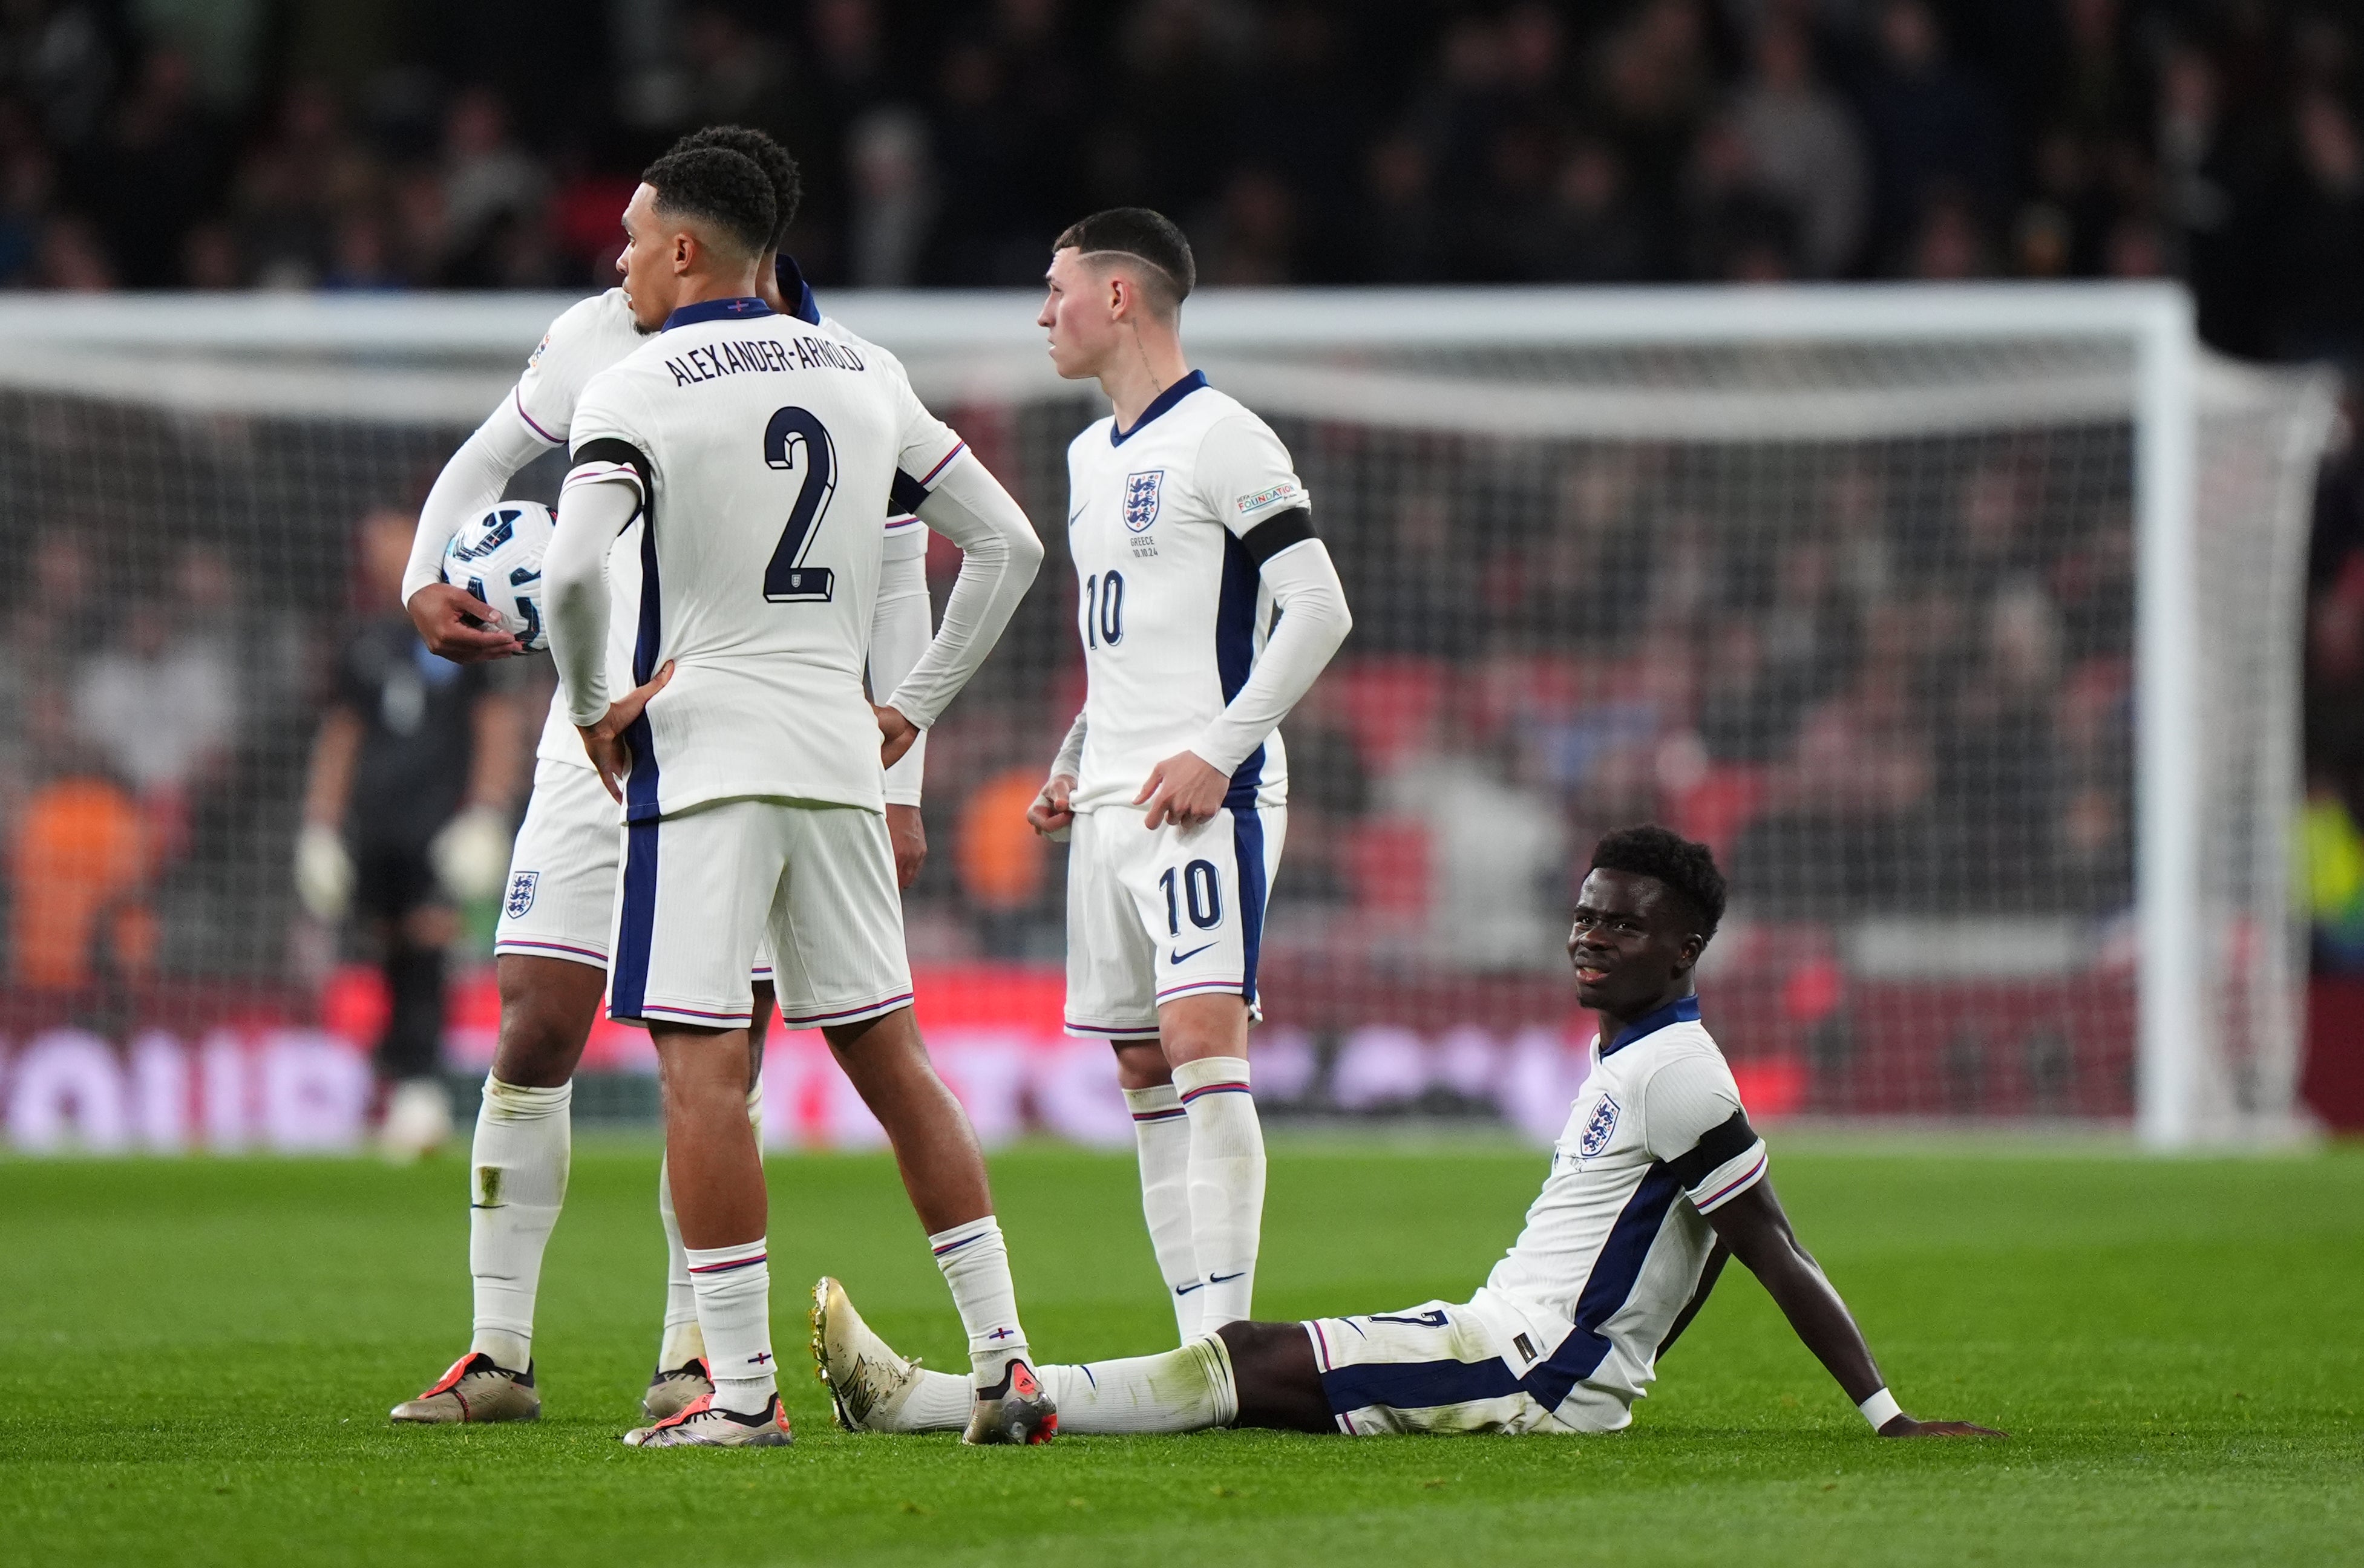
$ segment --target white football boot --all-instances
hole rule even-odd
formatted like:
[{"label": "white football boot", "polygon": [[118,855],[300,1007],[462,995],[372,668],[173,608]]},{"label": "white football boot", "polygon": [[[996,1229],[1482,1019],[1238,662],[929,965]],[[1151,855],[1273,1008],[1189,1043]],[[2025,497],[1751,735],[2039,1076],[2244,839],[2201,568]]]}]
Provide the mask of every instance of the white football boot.
[{"label": "white football boot", "polygon": [[621,1440],[630,1447],[652,1448],[698,1446],[789,1447],[794,1438],[786,1408],[775,1392],[764,1413],[742,1415],[714,1407],[711,1395],[700,1397],[680,1412],[651,1426],[628,1431]]},{"label": "white football boot", "polygon": [[832,1277],[822,1276],[812,1289],[811,1345],[817,1377],[829,1390],[837,1424],[847,1431],[902,1429],[892,1418],[920,1385],[920,1363],[917,1358],[903,1359],[868,1326],[853,1307],[843,1286]]},{"label": "white football boot", "polygon": [[708,1363],[701,1355],[674,1369],[659,1369],[653,1375],[642,1399],[643,1412],[651,1421],[662,1421],[685,1411],[692,1403],[713,1393]]},{"label": "white football boot", "polygon": [[530,1365],[522,1373],[498,1367],[487,1354],[471,1352],[455,1362],[438,1382],[414,1398],[392,1408],[389,1418],[397,1423],[449,1424],[539,1420],[541,1403]]}]

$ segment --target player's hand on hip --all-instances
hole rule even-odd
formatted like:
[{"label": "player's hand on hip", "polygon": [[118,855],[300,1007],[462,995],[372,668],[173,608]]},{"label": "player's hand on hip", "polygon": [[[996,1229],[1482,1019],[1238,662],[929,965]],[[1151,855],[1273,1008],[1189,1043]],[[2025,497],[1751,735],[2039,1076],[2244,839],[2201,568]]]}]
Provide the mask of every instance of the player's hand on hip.
[{"label": "player's hand on hip", "polygon": [[497,611],[463,590],[448,584],[437,583],[423,585],[408,598],[406,606],[415,627],[429,651],[455,663],[471,663],[526,653],[522,641],[502,627]]},{"label": "player's hand on hip", "polygon": [[916,880],[926,860],[927,845],[921,813],[919,807],[889,803],[885,809],[899,887],[909,889]]},{"label": "player's hand on hip", "polygon": [[891,767],[907,753],[919,737],[919,728],[898,710],[890,706],[873,706],[882,739],[881,752],[882,767]]},{"label": "player's hand on hip", "polygon": [[576,726],[586,751],[610,797],[621,803],[624,784],[632,768],[632,756],[623,733],[641,717],[651,698],[669,683],[675,667],[670,660],[652,678],[610,705],[606,716],[595,726]]},{"label": "player's hand on hip", "polygon": [[1963,1421],[1922,1421],[1900,1412],[1879,1429],[1878,1435],[1883,1438],[1950,1437],[1976,1437],[2006,1438],[2008,1433]]},{"label": "player's hand on hip", "polygon": [[1039,835],[1054,839],[1065,834],[1075,819],[1070,799],[1078,781],[1072,774],[1060,773],[1048,780],[1026,811],[1026,819]]},{"label": "player's hand on hip", "polygon": [[1146,828],[1154,831],[1167,822],[1188,828],[1207,823],[1222,805],[1230,779],[1194,753],[1187,751],[1157,763],[1134,799],[1134,806],[1147,804]]}]

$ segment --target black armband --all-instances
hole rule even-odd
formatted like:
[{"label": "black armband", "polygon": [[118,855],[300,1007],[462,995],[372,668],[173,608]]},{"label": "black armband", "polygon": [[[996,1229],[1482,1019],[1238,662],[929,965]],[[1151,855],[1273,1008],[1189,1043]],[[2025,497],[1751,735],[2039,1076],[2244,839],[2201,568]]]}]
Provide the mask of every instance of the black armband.
[{"label": "black armband", "polygon": [[1692,1150],[1668,1163],[1668,1171],[1687,1189],[1695,1186],[1719,1167],[1750,1149],[1759,1138],[1747,1120],[1745,1111],[1736,1111],[1726,1121],[1707,1131]]},{"label": "black armband", "polygon": [[1274,515],[1258,524],[1240,539],[1252,565],[1259,571],[1271,559],[1285,550],[1316,537],[1309,508],[1297,506]]},{"label": "black armband", "polygon": [[920,482],[898,467],[891,483],[887,514],[889,519],[916,515],[920,507],[928,498],[931,493]]},{"label": "black armband", "polygon": [[596,438],[576,447],[570,453],[570,467],[578,467],[585,463],[606,462],[629,466],[638,477],[641,506],[635,515],[652,520],[654,494],[652,465],[645,453],[630,442],[617,438]]}]

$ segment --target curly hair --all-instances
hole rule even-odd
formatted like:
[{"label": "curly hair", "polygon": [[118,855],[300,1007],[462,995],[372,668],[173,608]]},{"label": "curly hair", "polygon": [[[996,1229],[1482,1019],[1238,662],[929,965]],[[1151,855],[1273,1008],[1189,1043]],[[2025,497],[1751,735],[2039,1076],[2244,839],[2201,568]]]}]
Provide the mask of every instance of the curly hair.
[{"label": "curly hair", "polygon": [[668,150],[669,154],[706,148],[715,148],[738,153],[754,161],[771,183],[775,208],[775,219],[771,248],[781,249],[799,209],[802,194],[800,168],[796,160],[773,138],[762,130],[738,126],[714,126],[684,135]]},{"label": "curly hair", "polygon": [[705,221],[719,230],[721,237],[741,246],[751,258],[769,248],[775,227],[776,212],[771,183],[761,166],[744,154],[715,146],[668,152],[643,170],[641,179],[656,191],[655,207],[660,213]]},{"label": "curly hair", "polygon": [[1159,301],[1161,315],[1177,307],[1196,284],[1195,261],[1187,239],[1171,220],[1150,208],[1126,207],[1102,211],[1071,224],[1054,243],[1054,252],[1074,247],[1087,255],[1122,252],[1145,263],[1158,277],[1153,281],[1153,293],[1161,292],[1167,296]]},{"label": "curly hair", "polygon": [[1590,860],[1590,869],[1605,869],[1649,876],[1660,882],[1681,900],[1703,940],[1713,937],[1726,906],[1726,884],[1708,846],[1687,840],[1657,824],[1644,824],[1614,830],[1597,842]]}]

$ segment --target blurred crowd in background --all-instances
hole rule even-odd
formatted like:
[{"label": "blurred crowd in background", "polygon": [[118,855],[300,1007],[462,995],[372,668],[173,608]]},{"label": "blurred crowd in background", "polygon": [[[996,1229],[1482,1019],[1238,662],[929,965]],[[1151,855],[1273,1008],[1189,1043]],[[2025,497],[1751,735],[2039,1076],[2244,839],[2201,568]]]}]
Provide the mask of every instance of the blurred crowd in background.
[{"label": "blurred crowd in background", "polygon": [[[1060,226],[1095,206],[1142,202],[1185,222],[1208,284],[1274,285],[2180,276],[2196,293],[2203,337],[2230,353],[2355,362],[2364,351],[2364,26],[2344,6],[2229,0],[1670,0],[1539,4],[808,0],[0,0],[0,286],[58,289],[585,289],[607,282],[635,171],[682,129],[725,120],[771,128],[803,159],[808,191],[793,248],[821,287],[1031,285]],[[1392,468],[1285,428],[1335,537],[1359,622],[1354,647],[1289,729],[1298,781],[1276,939],[1526,968],[1553,962],[1568,854],[1615,822],[1656,814],[1714,841],[1758,906],[1809,919],[1852,907],[2104,915],[2128,899],[2131,552],[2123,437],[2071,432],[1963,444],[1908,496],[1876,448],[1776,473],[1699,453],[1566,452],[1521,473],[1467,443]],[[206,902],[224,867],[284,864],[314,628],[245,613],[228,556],[207,543],[139,558],[139,607],[84,625],[120,555],[104,533],[25,541],[5,678],[23,688],[0,767],[17,881],[38,871],[28,790],[49,790],[60,843],[140,845],[119,885],[162,889],[167,969],[276,968],[287,894],[258,918]],[[1057,558],[994,668],[932,743],[934,860],[911,905],[920,956],[1056,956],[1057,868],[1017,820],[1079,695]],[[2312,584],[2308,862],[2324,966],[2364,963],[2364,465],[2351,452],[2326,473]],[[998,466],[1039,519],[1057,517],[1057,439]],[[305,569],[320,605],[339,602],[342,519],[312,519],[324,556]],[[82,930],[123,918],[122,953],[157,952],[152,892]],[[9,964],[31,984],[46,936],[20,900]]]},{"label": "blurred crowd in background", "polygon": [[1618,0],[1474,6],[1434,0],[1139,0],[1088,6],[1049,0],[891,4],[871,0],[12,0],[0,9],[0,283],[30,287],[369,288],[579,286],[605,280],[633,174],[675,133],[731,120],[773,129],[803,159],[808,190],[795,245],[816,282],[864,285],[1027,285],[1039,276],[1048,239],[1079,213],[1121,202],[1155,206],[1187,224],[1210,284],[1383,284],[2182,275],[2194,284],[2210,340],[2238,353],[2352,352],[2364,315],[2364,139],[2358,135],[2359,36],[2348,6],[2266,0]]}]

